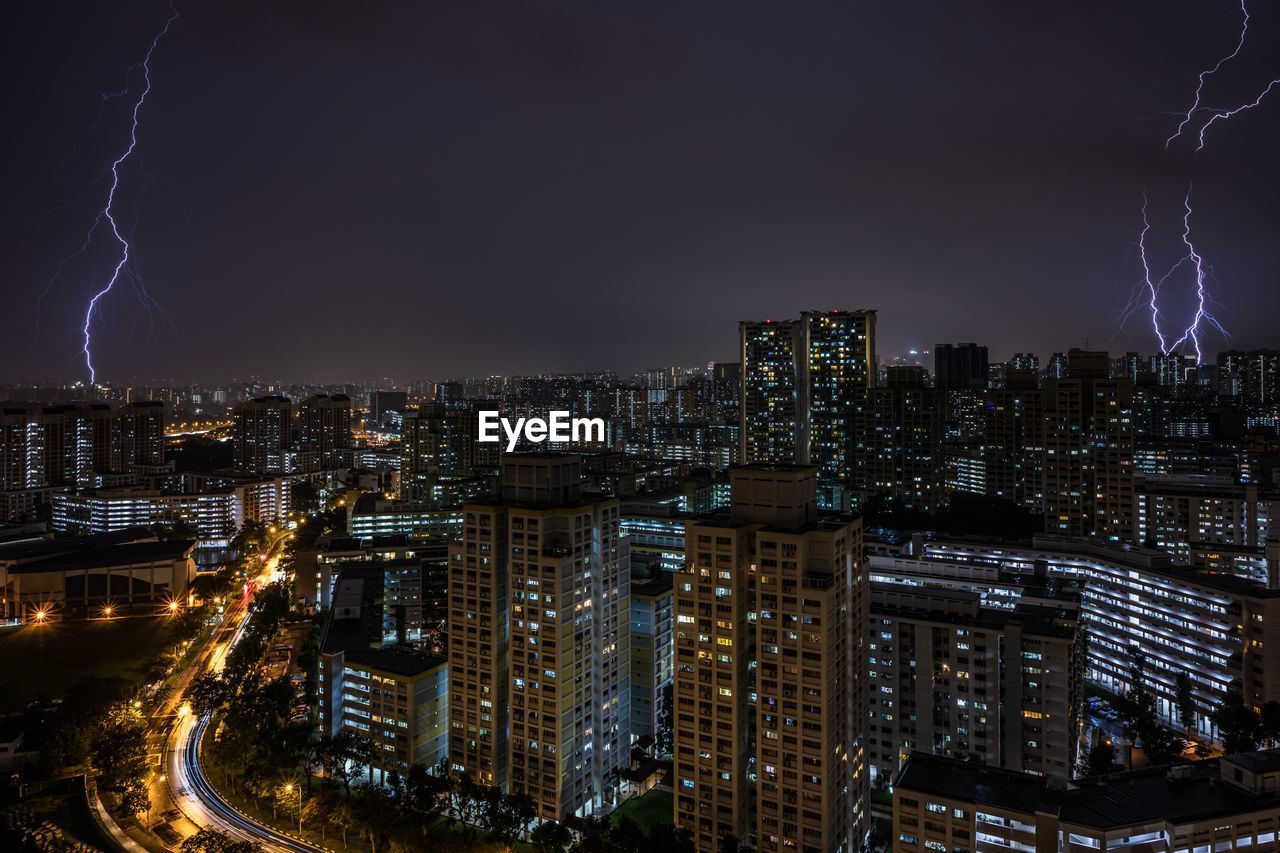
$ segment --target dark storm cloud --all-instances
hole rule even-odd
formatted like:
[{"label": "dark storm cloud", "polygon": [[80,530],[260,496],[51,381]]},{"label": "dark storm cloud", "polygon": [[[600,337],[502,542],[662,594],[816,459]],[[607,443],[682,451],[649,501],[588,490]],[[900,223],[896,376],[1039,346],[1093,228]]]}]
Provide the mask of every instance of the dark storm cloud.
[{"label": "dark storm cloud", "polygon": [[[1280,305],[1274,284],[1277,174],[1272,162],[1280,100],[1218,127],[1205,155],[1161,148],[1175,121],[1159,112],[1185,104],[1197,71],[1233,46],[1238,12],[1225,3],[925,4],[813,3],[267,3],[192,5],[156,58],[156,88],[144,116],[143,155],[155,179],[138,211],[138,265],[178,331],[140,321],[128,293],[113,294],[100,337],[108,377],[216,377],[253,372],[319,379],[640,367],[733,357],[736,321],[820,307],[879,307],[883,353],[955,338],[988,343],[997,353],[1107,344],[1136,270],[1129,256],[1144,187],[1161,228],[1152,251],[1174,257],[1182,192],[1195,179],[1197,245],[1217,270],[1224,317],[1243,346],[1275,345],[1266,317]],[[7,137],[3,228],[74,195],[76,184],[48,180],[68,144],[162,19],[163,6],[135,8],[119,19],[93,4],[72,22],[34,5],[8,31],[11,113],[25,118]],[[34,334],[30,304],[63,253],[77,244],[94,211],[80,205],[20,228],[0,248],[9,310],[0,319],[5,377],[75,373],[75,324],[92,271],[80,268],[53,289]],[[1213,98],[1248,92],[1274,65],[1277,12],[1258,6],[1250,46]],[[82,141],[82,172],[115,151],[122,127],[109,122]],[[1110,347],[1152,349],[1146,327],[1137,319]]]}]

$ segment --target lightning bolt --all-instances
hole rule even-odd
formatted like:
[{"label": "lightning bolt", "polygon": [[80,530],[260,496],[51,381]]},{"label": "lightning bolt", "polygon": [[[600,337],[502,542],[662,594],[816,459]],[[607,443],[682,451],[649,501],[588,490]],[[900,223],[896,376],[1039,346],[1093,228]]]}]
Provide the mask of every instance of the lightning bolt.
[{"label": "lightning bolt", "polygon": [[1207,305],[1209,298],[1205,284],[1206,272],[1202,256],[1198,254],[1191,239],[1191,229],[1190,220],[1192,215],[1191,196],[1190,186],[1184,198],[1184,208],[1182,240],[1188,252],[1179,265],[1188,259],[1194,264],[1196,284],[1197,309],[1190,323],[1180,338],[1165,351],[1165,355],[1176,351],[1190,340],[1199,366],[1202,362],[1203,356],[1200,343],[1201,327],[1202,322],[1212,326],[1229,341],[1230,335],[1216,318],[1209,312]]},{"label": "lightning bolt", "polygon": [[[1202,336],[1208,328],[1214,329],[1230,342],[1230,335],[1209,309],[1211,302],[1206,281],[1210,278],[1217,279],[1196,249],[1191,236],[1192,191],[1190,185],[1183,199],[1183,227],[1181,237],[1186,253],[1157,281],[1153,282],[1147,258],[1146,239],[1151,227],[1147,215],[1148,200],[1144,191],[1142,212],[1143,226],[1138,242],[1144,278],[1133,288],[1128,304],[1122,310],[1120,327],[1145,301],[1162,354],[1168,355],[1190,344],[1199,365],[1203,361]],[[1235,47],[1212,66],[1199,73],[1191,105],[1183,112],[1173,114],[1181,116],[1177,128],[1165,141],[1166,150],[1198,121],[1197,115],[1205,112],[1212,113],[1206,122],[1199,123],[1197,151],[1204,150],[1206,133],[1213,124],[1259,106],[1280,80],[1271,80],[1253,100],[1231,108],[1203,107],[1203,96],[1207,81],[1242,52],[1249,33],[1250,15],[1246,0],[1240,0],[1241,24]],[[1195,296],[1196,308],[1190,322],[1179,337],[1171,343],[1162,332],[1158,300],[1160,289],[1169,278],[1186,264],[1192,265],[1195,277]]]},{"label": "lightning bolt", "polygon": [[[1221,69],[1223,65],[1236,57],[1243,47],[1247,35],[1250,16],[1246,6],[1246,0],[1241,0],[1240,7],[1243,16],[1239,38],[1235,49],[1229,54],[1223,57],[1210,69],[1200,72],[1192,104],[1182,115],[1182,119],[1174,133],[1166,139],[1165,146],[1167,150],[1173,141],[1180,137],[1186,126],[1191,123],[1195,114],[1200,108],[1202,93],[1207,79]],[[1203,138],[1201,139],[1201,147],[1203,147]],[[1200,135],[1203,137],[1203,128]]]},{"label": "lightning bolt", "polygon": [[1121,312],[1120,323],[1121,329],[1128,319],[1145,305],[1150,311],[1152,327],[1160,345],[1163,354],[1166,349],[1166,340],[1161,330],[1159,311],[1157,301],[1160,287],[1172,272],[1167,273],[1159,282],[1153,282],[1151,268],[1148,260],[1146,240],[1151,228],[1148,216],[1148,197],[1144,191],[1141,212],[1143,226],[1139,235],[1137,246],[1143,274],[1142,278],[1134,287],[1129,303]]},{"label": "lightning bolt", "polygon": [[[89,374],[90,385],[97,380],[91,351],[92,337],[92,323],[102,299],[110,293],[123,274],[129,277],[140,294],[146,293],[140,280],[129,268],[131,245],[122,232],[114,210],[116,198],[121,182],[120,167],[133,156],[138,144],[139,114],[151,90],[150,61],[158,45],[179,15],[171,3],[169,16],[161,29],[154,37],[140,65],[143,71],[144,86],[132,108],[129,142],[126,148],[110,165],[112,182],[105,205],[95,219],[78,254],[84,254],[92,240],[95,232],[105,219],[113,236],[120,248],[120,257],[106,283],[92,297],[87,306],[82,328],[83,338],[82,351]],[[65,264],[59,266],[58,275]]]},{"label": "lightning bolt", "polygon": [[1235,49],[1220,59],[1213,67],[1200,72],[1191,106],[1184,112],[1175,114],[1180,115],[1181,119],[1174,133],[1165,140],[1166,149],[1176,140],[1181,137],[1184,131],[1195,119],[1196,113],[1206,111],[1212,113],[1209,119],[1199,127],[1197,151],[1203,150],[1206,144],[1205,135],[1209,127],[1218,121],[1231,118],[1240,113],[1257,107],[1280,82],[1280,78],[1271,80],[1253,100],[1232,108],[1204,107],[1202,103],[1203,90],[1209,77],[1217,73],[1224,65],[1238,56],[1243,48],[1249,31],[1250,16],[1246,4],[1247,0],[1241,0],[1240,7],[1242,18],[1239,36]]},{"label": "lightning bolt", "polygon": [[1215,110],[1213,115],[1201,128],[1199,132],[1199,143],[1196,150],[1202,150],[1205,145],[1205,134],[1209,127],[1220,119],[1226,119],[1232,117],[1241,112],[1257,107],[1276,85],[1280,83],[1280,78],[1270,81],[1258,96],[1252,101],[1230,110]]},{"label": "lightning bolt", "polygon": [[[1214,278],[1212,269],[1194,247],[1191,234],[1191,187],[1183,198],[1183,225],[1181,237],[1185,251],[1158,279],[1154,278],[1149,260],[1147,239],[1152,227],[1148,215],[1148,197],[1144,191],[1141,213],[1142,227],[1137,242],[1137,248],[1143,274],[1133,289],[1129,302],[1120,313],[1120,329],[1134,313],[1144,310],[1150,314],[1152,328],[1159,344],[1162,356],[1172,354],[1189,343],[1195,352],[1198,364],[1203,360],[1201,342],[1205,326],[1212,326],[1229,342],[1231,336],[1209,309],[1211,299],[1207,283],[1210,278]],[[1163,332],[1158,299],[1165,285],[1173,275],[1189,263],[1194,269],[1196,310],[1189,325],[1175,341]]]}]

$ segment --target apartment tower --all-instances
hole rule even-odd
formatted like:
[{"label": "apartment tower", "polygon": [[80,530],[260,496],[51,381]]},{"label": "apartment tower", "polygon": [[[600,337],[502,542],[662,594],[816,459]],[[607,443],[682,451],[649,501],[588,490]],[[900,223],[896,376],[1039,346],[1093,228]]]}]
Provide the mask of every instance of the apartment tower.
[{"label": "apartment tower", "polygon": [[1110,541],[1130,541],[1133,535],[1134,445],[1133,383],[1128,379],[1109,379],[1110,362],[1107,353],[1072,350],[1067,354],[1067,378],[1047,380],[1043,396],[1044,428],[1043,495],[1046,532],[1076,536],[1094,536]]},{"label": "apartment tower", "polygon": [[[861,521],[853,515],[818,512],[818,470],[814,466],[753,464],[731,470],[732,507],[687,523],[689,561],[676,579],[675,763],[677,824],[692,831],[698,851],[714,851],[729,834],[764,851],[791,849],[821,853],[854,849],[867,830],[866,691],[863,631],[869,617],[868,577],[864,568]],[[754,759],[754,794],[745,774]]]},{"label": "apartment tower", "polygon": [[463,538],[450,549],[450,608],[451,762],[478,782],[531,796],[541,819],[558,819],[607,811],[615,802],[615,770],[626,769],[629,758],[629,574],[621,552],[618,499],[595,500],[581,493],[581,458],[567,455],[519,454],[504,457],[502,496],[495,501],[465,503]]},{"label": "apartment tower", "polygon": [[803,312],[799,321],[740,322],[740,352],[742,360],[741,462],[814,464],[823,480],[845,481],[850,476],[853,464],[848,456],[849,433],[848,412],[858,390],[873,385],[876,365],[875,344],[876,311],[872,310]]},{"label": "apartment tower", "polygon": [[255,473],[283,473],[284,455],[293,445],[293,422],[291,401],[285,396],[274,395],[256,398],[239,404],[234,410],[233,435],[233,454],[235,467],[241,471]]}]

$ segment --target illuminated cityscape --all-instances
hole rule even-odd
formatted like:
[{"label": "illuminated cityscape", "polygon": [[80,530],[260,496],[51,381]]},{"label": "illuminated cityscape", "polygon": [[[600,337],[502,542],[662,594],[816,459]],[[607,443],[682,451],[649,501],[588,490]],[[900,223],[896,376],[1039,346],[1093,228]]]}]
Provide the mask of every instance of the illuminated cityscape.
[{"label": "illuminated cityscape", "polygon": [[478,851],[482,853],[1204,853],[1280,850],[1280,287],[1277,54],[1280,9],[1247,0],[991,8],[966,4],[304,4],[148,2],[14,8],[6,47],[14,128],[5,138],[0,329],[0,850],[149,853]]}]

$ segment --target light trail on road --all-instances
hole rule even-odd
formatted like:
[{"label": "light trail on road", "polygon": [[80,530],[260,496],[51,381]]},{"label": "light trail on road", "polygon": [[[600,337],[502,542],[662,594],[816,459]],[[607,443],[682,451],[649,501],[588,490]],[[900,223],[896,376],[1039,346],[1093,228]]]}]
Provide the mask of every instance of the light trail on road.
[{"label": "light trail on road", "polygon": [[170,778],[174,797],[184,812],[195,824],[216,828],[238,839],[256,842],[271,850],[291,851],[295,853],[315,853],[326,849],[282,833],[256,821],[241,813],[223,799],[205,777],[199,754],[201,741],[210,724],[211,715],[207,715],[198,720],[191,716],[181,722],[176,733],[176,744],[170,755]]},{"label": "light trail on road", "polygon": [[[297,853],[319,853],[327,849],[278,831],[243,814],[221,796],[205,776],[200,758],[201,741],[211,722],[212,713],[198,718],[194,713],[179,716],[170,736],[171,747],[166,750],[166,783],[170,798],[194,825],[222,831],[235,839],[257,843],[267,850]],[[193,660],[192,669],[215,674],[223,671],[227,654],[242,638],[250,620],[248,601],[231,606],[225,622],[235,619],[235,629],[225,642],[217,643],[222,630],[215,630],[210,639],[212,646]],[[282,532],[267,549],[268,557],[257,580],[266,582],[279,564],[278,550],[289,534]]]}]

